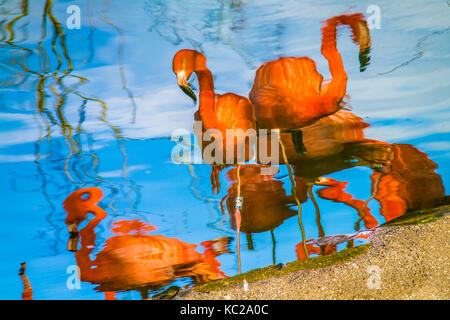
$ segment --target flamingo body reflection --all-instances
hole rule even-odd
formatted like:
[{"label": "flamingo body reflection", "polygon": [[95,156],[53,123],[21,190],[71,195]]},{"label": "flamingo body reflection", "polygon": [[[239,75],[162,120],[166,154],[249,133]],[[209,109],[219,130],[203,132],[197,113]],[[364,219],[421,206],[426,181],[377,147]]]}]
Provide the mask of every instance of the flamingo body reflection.
[{"label": "flamingo body reflection", "polygon": [[317,71],[315,62],[307,57],[284,57],[264,63],[256,72],[254,83],[249,96],[255,107],[255,113],[258,126],[262,128],[275,128],[285,130],[296,130],[311,124],[321,118],[332,114],[339,110],[346,91],[347,77],[340,54],[336,46],[336,29],[339,24],[348,25],[352,28],[354,42],[359,43],[361,52],[365,52],[371,47],[369,30],[362,14],[353,14],[334,17],[324,22],[322,30],[322,53],[328,61],[332,78],[329,83],[323,85],[323,77]]},{"label": "flamingo body reflection", "polygon": [[157,228],[138,220],[121,220],[114,223],[112,230],[117,235],[107,239],[102,250],[96,254],[95,260],[91,260],[90,255],[96,247],[95,241],[96,235],[94,229],[107,214],[98,204],[102,197],[102,192],[99,188],[93,187],[78,190],[69,195],[63,204],[68,214],[66,221],[72,234],[77,232],[77,228],[89,212],[96,215],[79,233],[81,240],[81,250],[76,250],[78,237],[71,236],[69,243],[69,249],[76,252],[75,257],[81,273],[81,280],[98,285],[96,289],[106,293],[106,298],[113,298],[116,291],[124,291],[135,290],[140,291],[143,297],[147,297],[148,289],[156,290],[171,283],[177,278],[190,277],[195,283],[202,283],[221,278],[226,275],[219,269],[220,263],[215,259],[218,255],[228,252],[227,245],[230,239],[224,239],[225,244],[218,251],[215,245],[223,239],[212,240],[204,243],[205,253],[202,254],[196,251],[197,245],[187,243],[176,238],[169,238],[162,235],[146,235]]},{"label": "flamingo body reflection", "polygon": [[[245,205],[242,210],[241,214],[242,218],[241,227],[241,231],[245,233],[258,233],[267,231],[276,228],[280,225],[288,218],[296,215],[296,211],[290,208],[295,204],[293,197],[287,195],[282,181],[273,179],[277,172],[270,175],[261,174],[261,169],[266,166],[260,165],[249,164],[241,166],[240,170],[242,195]],[[231,223],[232,227],[236,229],[236,225],[233,213],[235,200],[237,192],[237,185],[236,168],[232,168],[226,172],[226,177],[231,183],[226,196],[222,199],[222,203],[225,202],[230,213]],[[302,196],[303,203],[306,200],[306,191]]]},{"label": "flamingo body reflection", "polygon": [[[255,129],[254,107],[248,98],[233,93],[215,94],[213,76],[207,65],[206,57],[201,53],[195,50],[184,49],[177,52],[173,59],[173,71],[177,76],[178,83],[181,89],[196,101],[195,95],[189,86],[188,81],[192,73],[196,73],[199,84],[199,108],[194,117],[196,121],[201,121],[202,125],[202,134],[196,133],[199,140],[199,145],[202,145],[202,154],[205,161],[209,164],[218,166],[213,167],[211,177],[213,188],[213,192],[220,191],[219,173],[224,164],[242,163],[251,159],[251,142],[246,139],[244,135],[249,129]],[[218,148],[213,148],[208,156],[213,159],[205,159],[205,149],[211,144],[205,144],[204,140],[210,140],[217,144]],[[239,152],[239,148],[243,148],[245,153]],[[208,137],[204,138],[206,133]],[[242,155],[240,159],[238,155]]]}]

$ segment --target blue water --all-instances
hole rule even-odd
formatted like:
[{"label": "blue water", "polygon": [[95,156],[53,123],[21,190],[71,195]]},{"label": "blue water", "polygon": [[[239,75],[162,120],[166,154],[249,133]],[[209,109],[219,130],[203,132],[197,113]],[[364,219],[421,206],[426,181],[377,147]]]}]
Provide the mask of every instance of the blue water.
[{"label": "blue water", "polygon": [[[98,252],[106,239],[113,235],[110,230],[111,223],[123,219],[139,219],[157,227],[153,233],[199,245],[198,250],[202,252],[201,242],[227,236],[235,237],[228,214],[221,215],[219,204],[230,184],[221,173],[222,190],[218,196],[211,193],[210,166],[203,164],[177,164],[170,160],[175,143],[169,138],[176,128],[192,132],[193,114],[197,109],[178,87],[171,66],[173,55],[182,47],[203,50],[213,74],[217,93],[233,92],[247,97],[251,88],[255,70],[265,61],[282,56],[308,56],[317,62],[318,71],[326,78],[330,77],[326,60],[320,54],[320,22],[335,15],[356,12],[365,13],[371,1],[268,1],[122,1],[76,1],[81,10],[81,29],[68,29],[66,9],[73,1],[54,1],[51,12],[61,24],[64,40],[73,68],[64,79],[65,89],[61,89],[51,76],[61,57],[62,65],[56,73],[59,78],[69,66],[59,37],[52,51],[53,27],[48,17],[44,35],[41,28],[45,1],[30,1],[28,15],[15,22],[11,34],[5,26],[21,13],[20,1],[7,1],[0,6],[2,39],[0,43],[0,191],[2,195],[0,245],[0,299],[20,299],[23,289],[18,270],[21,262],[27,261],[27,275],[32,283],[34,299],[104,299],[90,282],[81,282],[81,289],[70,290],[66,285],[68,267],[76,264],[73,252],[66,251],[68,235],[62,203],[70,192],[83,187],[98,186],[106,194],[100,204],[109,214],[96,229]],[[381,28],[371,30],[372,44],[371,61],[366,71],[360,73],[356,46],[351,42],[348,30],[342,29],[338,44],[349,79],[346,91],[351,100],[352,112],[371,125],[364,131],[366,138],[392,143],[412,144],[438,165],[436,172],[442,179],[446,191],[450,189],[450,148],[450,8],[446,1],[379,1]],[[327,235],[352,233],[358,217],[355,210],[345,205],[316,197],[322,214],[322,225]],[[241,233],[241,259],[243,272],[273,264],[271,233],[253,233],[254,250],[248,250],[245,235]],[[297,216],[292,216],[274,230],[276,241],[276,263],[297,260],[295,245],[301,241]],[[346,191],[356,199],[367,199],[371,196],[370,167],[357,167],[326,175],[337,180],[349,182]],[[307,239],[318,238],[314,205],[308,200],[303,206],[303,223]],[[229,244],[233,252],[220,255],[221,270],[229,277],[237,274],[236,240]],[[44,111],[39,111],[39,76],[31,71],[49,75],[44,87],[45,107],[55,120],[53,125]],[[379,210],[379,202],[371,201],[369,206],[374,217],[381,223],[385,221]],[[43,73],[38,44],[42,37],[40,46],[48,58],[50,71]],[[290,184],[285,166],[280,166],[279,177],[290,195]],[[118,292],[118,299],[139,299],[140,295],[134,291]],[[58,96],[66,98],[62,109],[63,117],[57,117]],[[101,118],[102,100],[107,108],[106,117]],[[70,139],[64,122],[73,127]],[[24,72],[20,66],[21,60],[30,72]],[[73,144],[82,151],[74,155]],[[71,75],[87,78],[84,82]]]}]

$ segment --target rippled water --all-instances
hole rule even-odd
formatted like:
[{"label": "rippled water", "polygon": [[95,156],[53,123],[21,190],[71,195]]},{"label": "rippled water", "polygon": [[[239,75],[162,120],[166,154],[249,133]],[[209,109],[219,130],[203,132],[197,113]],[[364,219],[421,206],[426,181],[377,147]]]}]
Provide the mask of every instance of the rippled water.
[{"label": "rippled water", "polygon": [[[77,1],[81,16],[81,29],[69,29],[67,20],[72,13],[66,11],[71,1],[3,1],[0,5],[0,162],[3,224],[0,236],[1,299],[18,299],[22,297],[24,277],[17,276],[20,263],[27,261],[26,273],[36,299],[104,299],[104,292],[117,291],[117,299],[139,299],[141,291],[158,292],[171,284],[188,285],[238,273],[235,224],[232,209],[236,192],[233,168],[226,168],[220,173],[221,192],[213,196],[210,178],[211,166],[206,164],[174,163],[170,155],[177,144],[169,138],[175,129],[185,129],[192,133],[193,115],[197,108],[179,88],[171,68],[173,55],[182,47],[203,51],[214,74],[216,93],[233,92],[247,97],[252,86],[255,71],[263,62],[283,56],[307,56],[316,61],[318,70],[326,78],[330,77],[327,62],[320,53],[322,21],[338,14],[358,12],[366,13],[372,2],[256,1]],[[313,242],[321,237],[356,233],[359,211],[367,211],[359,230],[368,229],[412,210],[431,207],[448,202],[450,156],[450,55],[449,7],[446,1],[379,2],[381,27],[372,29],[371,61],[366,71],[359,72],[358,51],[346,29],[340,30],[338,45],[348,76],[346,105],[352,109],[305,129],[303,134],[309,157],[293,162],[299,198],[302,203],[302,221],[311,254],[325,254],[368,241],[363,237],[321,248]],[[276,176],[261,176],[253,170],[255,161],[241,168],[244,203],[240,241],[242,272],[269,265],[305,258],[299,244],[302,240],[287,167],[281,164]],[[95,227],[95,246],[74,253],[67,250],[68,233],[63,202],[71,192],[86,187],[99,187],[104,193],[99,205],[108,215]],[[97,256],[97,264],[107,261],[109,280],[94,274],[78,288],[72,288],[71,266],[79,265],[82,273]],[[140,254],[139,246],[131,248],[122,233],[138,231],[133,241],[149,244],[156,252],[148,266],[143,260],[122,264],[120,258],[132,259]]]}]

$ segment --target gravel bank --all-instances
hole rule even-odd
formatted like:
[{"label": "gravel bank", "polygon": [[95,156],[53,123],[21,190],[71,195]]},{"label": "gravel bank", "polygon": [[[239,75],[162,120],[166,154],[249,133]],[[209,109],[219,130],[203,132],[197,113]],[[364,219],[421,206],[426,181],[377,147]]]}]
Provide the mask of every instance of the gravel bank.
[{"label": "gravel bank", "polygon": [[[373,245],[368,252],[356,257],[349,262],[318,269],[298,271],[248,284],[248,290],[244,291],[242,284],[204,293],[192,291],[186,295],[183,299],[443,299],[448,300],[450,296],[450,280],[448,275],[449,265],[449,230],[450,216],[444,216],[436,221],[419,225],[379,228],[372,238]],[[379,272],[379,288],[377,288],[377,268]]]}]

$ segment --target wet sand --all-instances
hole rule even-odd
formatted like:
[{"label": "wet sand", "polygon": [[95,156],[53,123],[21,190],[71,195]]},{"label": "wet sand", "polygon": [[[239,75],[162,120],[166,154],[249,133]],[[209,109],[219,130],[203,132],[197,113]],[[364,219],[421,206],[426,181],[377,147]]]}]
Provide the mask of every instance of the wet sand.
[{"label": "wet sand", "polygon": [[[444,216],[436,221],[418,225],[378,228],[372,238],[372,247],[365,253],[358,256],[347,262],[334,265],[323,268],[298,271],[254,282],[248,284],[248,290],[244,291],[243,283],[208,292],[197,292],[193,290],[182,298],[187,299],[443,299],[448,300],[450,296],[449,261],[449,232],[450,216]],[[379,269],[379,278],[376,274]]]}]

